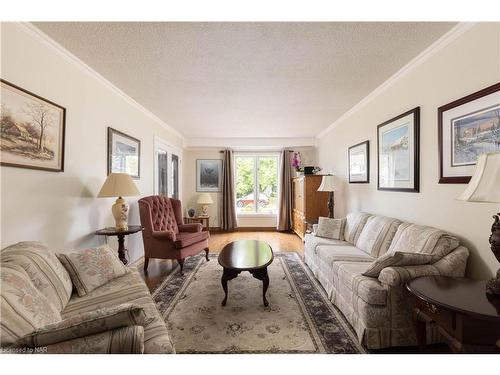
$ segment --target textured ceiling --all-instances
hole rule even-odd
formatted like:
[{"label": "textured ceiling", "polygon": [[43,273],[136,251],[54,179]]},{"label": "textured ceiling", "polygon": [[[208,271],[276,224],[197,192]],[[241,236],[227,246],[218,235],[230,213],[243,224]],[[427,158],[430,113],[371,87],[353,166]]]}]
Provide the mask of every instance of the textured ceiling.
[{"label": "textured ceiling", "polygon": [[452,27],[452,23],[173,23],[33,23],[39,28],[145,107],[187,137],[312,137],[327,127],[359,101]]}]

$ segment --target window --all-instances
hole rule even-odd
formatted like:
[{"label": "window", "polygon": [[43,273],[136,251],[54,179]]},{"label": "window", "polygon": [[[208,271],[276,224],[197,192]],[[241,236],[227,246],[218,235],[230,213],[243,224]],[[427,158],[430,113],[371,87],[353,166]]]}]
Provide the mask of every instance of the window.
[{"label": "window", "polygon": [[270,154],[254,155],[242,155],[235,156],[236,198],[237,213],[242,215],[247,214],[276,214],[278,206],[278,170],[279,156]]},{"label": "window", "polygon": [[155,194],[168,196],[176,199],[180,199],[180,194],[181,182],[179,172],[181,161],[180,151],[156,137],[155,136],[156,164],[154,177],[155,179]]}]

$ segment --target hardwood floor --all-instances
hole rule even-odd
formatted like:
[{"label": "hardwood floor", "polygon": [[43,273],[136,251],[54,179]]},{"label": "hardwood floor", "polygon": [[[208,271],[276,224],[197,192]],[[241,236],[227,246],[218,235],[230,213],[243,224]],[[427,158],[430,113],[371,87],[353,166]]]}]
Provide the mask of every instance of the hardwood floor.
[{"label": "hardwood floor", "polygon": [[[295,234],[269,231],[251,232],[242,231],[240,232],[232,232],[228,233],[218,232],[211,232],[209,242],[210,253],[219,253],[225,245],[230,242],[245,239],[261,240],[267,242],[274,251],[286,251],[297,252],[303,258],[304,247],[302,240]],[[140,272],[151,292],[172,272],[178,268],[177,262],[172,260],[150,259],[147,276],[144,274],[142,262],[137,265]]]}]

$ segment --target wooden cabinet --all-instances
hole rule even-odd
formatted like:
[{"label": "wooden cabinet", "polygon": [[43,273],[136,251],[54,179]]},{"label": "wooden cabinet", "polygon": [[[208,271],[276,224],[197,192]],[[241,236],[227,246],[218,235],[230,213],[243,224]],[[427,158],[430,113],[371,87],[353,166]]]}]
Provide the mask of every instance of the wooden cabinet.
[{"label": "wooden cabinet", "polygon": [[322,176],[320,175],[306,175],[304,176],[292,178],[292,198],[293,202],[292,207],[292,228],[296,234],[303,238],[307,228],[307,223],[317,223],[319,217],[322,216],[328,217],[328,209],[327,205],[328,201],[328,192],[318,192],[317,190],[321,184]]}]

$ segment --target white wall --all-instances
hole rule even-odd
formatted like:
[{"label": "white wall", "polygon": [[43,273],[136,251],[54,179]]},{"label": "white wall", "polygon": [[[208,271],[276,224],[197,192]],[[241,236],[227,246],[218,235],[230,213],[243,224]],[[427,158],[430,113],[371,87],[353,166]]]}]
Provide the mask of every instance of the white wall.
[{"label": "white wall", "polygon": [[[489,248],[488,240],[493,214],[498,211],[500,205],[461,202],[454,199],[465,189],[465,184],[438,184],[439,171],[438,166],[437,111],[438,107],[500,81],[500,23],[476,25],[405,75],[399,78],[396,82],[318,139],[318,159],[325,172],[334,172],[343,182],[343,191],[336,193],[336,215],[343,215],[350,211],[361,211],[390,216],[413,222],[434,226],[448,231],[460,237],[472,252],[467,273],[474,278],[489,278],[499,266]],[[421,161],[420,170],[421,182],[419,194],[377,191],[377,148],[376,143],[377,125],[416,106],[421,106]],[[370,139],[370,184],[346,184],[348,174],[347,147]]]},{"label": "white wall", "polygon": [[[10,23],[1,23],[1,77],[6,80],[52,101],[66,108],[66,131],[65,170],[61,173],[6,167],[1,167],[1,246],[3,247],[21,240],[38,240],[44,242],[57,251],[76,249],[100,244],[105,240],[94,235],[94,230],[115,224],[110,210],[114,199],[98,199],[96,196],[107,175],[107,126],[112,127],[141,140],[141,178],[135,182],[143,196],[153,194],[153,141],[155,135],[182,149],[182,139],[167,129],[165,125],[133,103],[80,65],[22,25]],[[139,233],[128,237],[127,241],[132,261],[143,255],[142,237]],[[129,224],[139,224],[137,197],[127,198],[130,204]],[[109,243],[116,247],[116,238],[110,239]]]}]

